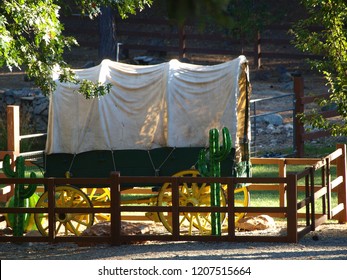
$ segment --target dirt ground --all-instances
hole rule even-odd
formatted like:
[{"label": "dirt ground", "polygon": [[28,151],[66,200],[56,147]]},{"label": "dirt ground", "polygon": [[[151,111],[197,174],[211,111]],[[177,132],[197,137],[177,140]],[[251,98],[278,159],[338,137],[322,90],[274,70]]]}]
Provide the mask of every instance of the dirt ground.
[{"label": "dirt ground", "polygon": [[[126,244],[119,246],[112,246],[105,244],[83,246],[73,243],[58,243],[54,244],[44,243],[0,243],[0,259],[3,260],[347,260],[347,224],[334,224],[320,225],[315,231],[308,234],[297,243],[231,242],[171,242],[149,241],[133,244]],[[259,235],[269,233],[265,230],[252,232]]]}]

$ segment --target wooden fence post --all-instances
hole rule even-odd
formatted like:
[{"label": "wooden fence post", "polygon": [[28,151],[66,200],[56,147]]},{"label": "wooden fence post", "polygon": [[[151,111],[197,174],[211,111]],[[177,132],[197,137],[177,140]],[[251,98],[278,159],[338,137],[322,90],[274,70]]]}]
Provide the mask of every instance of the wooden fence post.
[{"label": "wooden fence post", "polygon": [[112,212],[111,215],[111,244],[113,245],[117,245],[117,246],[121,245],[121,221],[120,200],[120,186],[119,179],[120,175],[119,172],[112,172],[111,175],[111,183],[110,188],[111,200],[111,204],[110,202]]},{"label": "wooden fence post", "polygon": [[[286,199],[286,195],[285,184],[281,183],[279,185],[279,199],[280,207],[285,207],[287,203]],[[287,171],[287,169],[286,160],[281,160],[278,165],[278,166],[279,177],[286,177]]]},{"label": "wooden fence post", "polygon": [[185,26],[184,24],[181,26],[179,26],[179,58],[185,58],[186,56],[186,39]]},{"label": "wooden fence post", "polygon": [[343,181],[338,187],[338,204],[343,204],[344,206],[343,210],[338,214],[338,219],[339,223],[346,223],[347,221],[347,197],[346,166],[346,145],[344,144],[337,144],[337,148],[341,148],[342,150],[342,156],[338,157],[337,160],[336,165],[337,171],[337,176],[341,176],[343,177]]},{"label": "wooden fence post", "polygon": [[256,68],[259,69],[262,67],[262,60],[261,43],[261,35],[260,31],[257,31],[255,40],[254,51],[254,63]]},{"label": "wooden fence post", "polygon": [[[19,106],[15,105],[10,105],[6,107],[7,117],[7,151],[0,151],[0,160],[2,160],[6,153],[11,156],[12,164],[14,167],[14,162],[16,158],[20,153],[20,119]],[[14,189],[15,185],[11,184],[1,189],[0,196],[0,202],[7,202],[14,193]],[[7,177],[3,174],[1,174],[0,177],[4,178]]]},{"label": "wooden fence post", "polygon": [[9,151],[13,151],[14,155],[17,156],[20,154],[20,119],[19,106],[13,105],[9,105],[11,106],[7,106],[7,150]]},{"label": "wooden fence post", "polygon": [[288,178],[287,185],[287,230],[288,242],[294,243],[298,243],[297,224],[298,220],[297,211],[297,175],[295,174],[289,174],[287,178]]},{"label": "wooden fence post", "polygon": [[48,235],[50,242],[54,242],[56,237],[56,223],[55,218],[56,220],[55,213],[55,207],[56,209],[55,200],[55,179],[50,177],[47,181],[48,199]]},{"label": "wooden fence post", "polygon": [[294,83],[295,105],[294,122],[295,140],[295,148],[297,157],[303,157],[304,155],[304,139],[303,141],[304,128],[303,124],[299,118],[298,119],[298,114],[304,113],[304,106],[302,102],[302,98],[304,97],[304,84],[303,77],[300,75],[296,76],[294,76]]}]

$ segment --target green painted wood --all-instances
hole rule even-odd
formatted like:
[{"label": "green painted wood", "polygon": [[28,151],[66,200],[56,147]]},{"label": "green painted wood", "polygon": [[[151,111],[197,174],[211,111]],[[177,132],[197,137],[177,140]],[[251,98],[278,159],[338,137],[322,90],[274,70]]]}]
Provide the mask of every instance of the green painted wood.
[{"label": "green painted wood", "polygon": [[[98,178],[109,177],[111,172],[116,170],[120,172],[121,176],[171,176],[176,173],[183,170],[190,169],[196,165],[199,153],[202,148],[198,147],[185,147],[175,148],[165,147],[148,150],[117,150],[113,151],[107,150],[90,151],[75,155],[67,153],[46,155],[45,160],[45,177],[65,177],[66,172],[69,171],[72,177],[82,178],[83,177],[94,177]],[[221,162],[221,176],[233,176],[234,158],[235,153],[233,151],[225,160]]]}]

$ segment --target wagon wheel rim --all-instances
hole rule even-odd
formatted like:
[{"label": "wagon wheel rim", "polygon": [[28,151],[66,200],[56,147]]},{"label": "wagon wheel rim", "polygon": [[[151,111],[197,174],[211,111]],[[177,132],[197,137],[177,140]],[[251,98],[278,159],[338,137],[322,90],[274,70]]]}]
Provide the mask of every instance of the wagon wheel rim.
[{"label": "wagon wheel rim", "polygon": [[[87,195],[92,204],[94,208],[102,208],[109,207],[110,205],[110,189],[108,188],[82,188],[81,190]],[[94,213],[94,224],[107,221],[110,221],[110,213]]]},{"label": "wagon wheel rim", "polygon": [[[94,213],[55,213],[55,235],[74,235],[78,236],[86,229],[92,226],[94,218]],[[92,204],[87,195],[77,188],[70,186],[58,186],[55,190],[55,206],[61,208],[92,208]],[[36,225],[40,233],[44,236],[48,236],[49,232],[48,217],[48,213],[35,213],[34,217]],[[48,192],[44,192],[38,201],[36,205],[37,208],[48,208]]]},{"label": "wagon wheel rim", "polygon": [[[179,202],[180,206],[210,206],[210,186],[205,183],[201,184],[194,183],[190,184],[184,183],[179,186]],[[211,234],[211,213],[188,212],[184,212],[180,213],[179,224],[180,231],[188,231],[188,235],[192,235],[194,231],[204,235]],[[172,196],[171,183],[164,183],[158,195],[158,206],[172,206]],[[170,212],[159,212],[158,215],[161,222],[168,231],[172,233],[172,217]],[[172,175],[178,177],[199,177],[200,175],[199,170],[185,170]],[[226,201],[224,191],[221,191],[221,206],[226,206]],[[225,217],[225,213],[221,213],[221,220],[223,221]]]}]

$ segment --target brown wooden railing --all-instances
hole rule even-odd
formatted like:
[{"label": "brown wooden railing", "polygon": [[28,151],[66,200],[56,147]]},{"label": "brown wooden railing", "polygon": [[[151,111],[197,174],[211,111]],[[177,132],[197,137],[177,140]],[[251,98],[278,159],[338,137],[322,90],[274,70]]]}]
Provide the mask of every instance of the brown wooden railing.
[{"label": "brown wooden railing", "polygon": [[[305,193],[304,198],[297,202],[298,210],[302,208],[306,207],[305,211],[297,214],[298,218],[306,218],[306,227],[310,227],[312,230],[329,219],[336,219],[341,223],[345,223],[347,216],[347,212],[346,205],[342,205],[347,201],[346,192],[346,146],[338,143],[336,151],[320,159],[308,158],[251,158],[252,165],[261,165],[266,168],[266,165],[278,165],[278,171],[279,177],[288,176],[293,173],[297,179],[297,191]],[[267,190],[278,191],[279,195],[279,205],[283,207],[288,203],[286,194],[287,188],[286,184],[269,184],[265,185],[259,184],[252,184],[248,187],[250,191],[255,190]],[[322,209],[319,214],[316,210],[314,201],[320,199],[322,204]],[[301,166],[303,171],[291,173],[290,169],[296,166]],[[334,192],[337,196],[337,205],[332,205],[332,195]],[[321,181],[318,185],[316,178],[321,177]],[[337,170],[333,172],[332,166]]]},{"label": "brown wooden railing", "polygon": [[[329,219],[336,219],[341,223],[347,223],[346,166],[345,146],[340,146],[333,154],[321,159],[311,159],[305,162],[301,159],[293,159],[292,163],[311,165],[300,172],[290,173],[283,176],[267,178],[241,178],[225,177],[221,178],[183,177],[124,177],[117,173],[112,173],[109,178],[66,178],[16,179],[0,178],[0,184],[32,183],[45,186],[48,193],[48,208],[0,208],[0,213],[48,213],[49,227],[49,236],[25,236],[21,237],[7,236],[0,236],[0,242],[76,242],[107,243],[118,245],[125,243],[144,240],[179,241],[216,241],[239,242],[287,242],[296,243],[306,234]],[[182,235],[179,229],[179,214],[183,212],[214,212],[227,213],[229,217],[234,217],[235,213],[246,213],[250,215],[260,213],[278,217],[284,217],[287,222],[286,235],[237,235],[235,219],[228,219],[228,228],[226,233],[220,236],[202,235]],[[109,236],[98,237],[72,236],[56,236],[54,228],[57,213],[111,213],[111,228]],[[63,185],[84,186],[88,185],[103,186],[110,186],[110,204],[104,207],[80,208],[59,208],[55,206],[55,198],[54,194],[55,186]],[[179,199],[179,185],[183,183],[205,183],[210,184],[216,182],[227,185],[227,192],[228,202],[227,206],[209,207],[180,206]],[[128,213],[145,212],[172,212],[172,233],[162,234],[145,234],[139,235],[125,234],[121,232],[121,221],[124,212]],[[150,185],[161,185],[165,183],[170,183],[172,187],[172,206],[158,206],[122,205],[120,197],[124,184],[131,185],[143,184]],[[258,207],[246,206],[240,207],[234,205],[234,185],[241,184],[248,184],[250,190],[259,189],[264,190],[264,186],[270,186],[266,190],[271,190],[274,185],[283,189],[283,201],[279,206],[273,207],[262,206]],[[317,170],[321,170],[323,179],[320,186],[315,185],[315,174]],[[332,164],[336,164],[337,171],[336,178],[332,180],[330,168]],[[317,213],[315,203],[317,199],[323,200],[321,213]],[[334,207],[331,199],[332,192],[337,192],[338,202]],[[299,201],[298,193],[304,191],[304,197]],[[300,187],[299,180],[304,178],[304,185]],[[261,163],[261,159],[257,159],[252,162]],[[304,218],[304,226],[300,221]],[[284,164],[282,169],[286,169]]]}]

